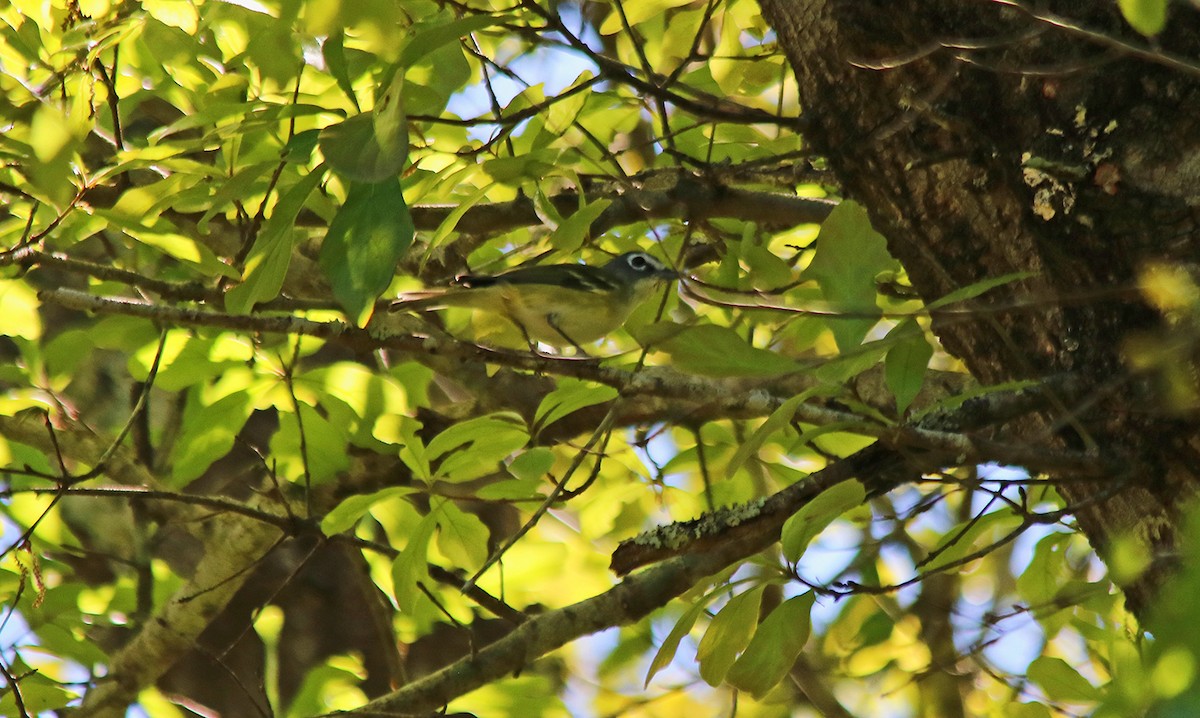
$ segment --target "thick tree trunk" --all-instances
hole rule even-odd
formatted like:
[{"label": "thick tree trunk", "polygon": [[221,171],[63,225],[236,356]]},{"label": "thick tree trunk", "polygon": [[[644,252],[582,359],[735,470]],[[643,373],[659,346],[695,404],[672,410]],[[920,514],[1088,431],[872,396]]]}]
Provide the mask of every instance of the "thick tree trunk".
[{"label": "thick tree trunk", "polygon": [[1115,3],[1051,2],[1052,11],[1100,34],[1091,36],[1032,15],[1022,8],[984,0],[761,0],[797,75],[809,140],[842,178],[847,196],[864,204],[923,298],[931,300],[984,279],[1022,271],[1032,276],[989,293],[971,305],[972,313],[934,316],[933,327],[943,343],[984,384],[1072,373],[1091,387],[1083,401],[1058,401],[1057,409],[1006,430],[1030,442],[1098,451],[1128,468],[1106,482],[1059,486],[1092,543],[1101,553],[1122,535],[1140,539],[1154,558],[1148,570],[1125,586],[1132,610],[1141,614],[1171,566],[1181,502],[1195,492],[1200,466],[1194,414],[1166,410],[1153,372],[1134,374],[1126,347],[1131,337],[1166,337],[1186,343],[1180,357],[1191,358],[1189,333],[1171,325],[1140,299],[1135,286],[1139,273],[1156,263],[1192,268],[1199,250],[1194,206],[1200,198],[1200,74],[1163,56],[1200,57],[1200,19],[1189,9],[1179,8],[1161,39],[1159,58],[1118,47],[1111,39],[1146,46],[1118,16]]}]

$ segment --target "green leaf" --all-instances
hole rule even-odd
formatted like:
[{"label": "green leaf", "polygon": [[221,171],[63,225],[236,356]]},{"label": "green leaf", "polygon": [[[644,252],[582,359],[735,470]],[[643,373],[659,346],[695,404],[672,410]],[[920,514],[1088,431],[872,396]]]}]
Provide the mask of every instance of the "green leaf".
[{"label": "green leaf", "polygon": [[1021,522],[1010,510],[1000,509],[959,524],[946,533],[938,545],[930,554],[933,558],[924,565],[925,570],[932,571],[949,565],[961,559],[976,548],[976,542],[982,537],[1007,531]]},{"label": "green leaf", "polygon": [[751,641],[757,623],[764,586],[760,585],[731,598],[712,620],[699,643],[696,656],[701,677],[712,686],[720,685],[735,662],[738,654],[744,650]]},{"label": "green leaf", "polygon": [[332,221],[319,255],[319,264],[332,285],[335,297],[357,325],[362,326],[370,316],[375,301],[391,282],[399,259],[411,244],[415,229],[398,181],[390,180],[376,184],[351,183],[347,200]]},{"label": "green leaf", "polygon": [[1118,0],[1119,9],[1129,24],[1137,31],[1146,36],[1153,36],[1159,34],[1165,26],[1168,4],[1168,0]]},{"label": "green leaf", "polygon": [[313,153],[319,142],[320,129],[311,129],[298,132],[288,141],[282,154],[286,162],[305,165],[311,160]]},{"label": "green leaf", "polygon": [[438,526],[437,541],[438,549],[458,568],[472,570],[482,566],[488,556],[489,531],[478,516],[464,511],[451,502],[443,503],[438,515]]},{"label": "green leaf", "polygon": [[707,600],[697,599],[678,620],[662,643],[652,659],[644,681],[643,688],[647,687],[654,676],[672,661],[683,638],[689,634],[696,621],[707,604]]},{"label": "green leaf", "polygon": [[447,500],[438,498],[431,501],[430,513],[426,515],[408,537],[408,543],[393,563],[392,574],[395,596],[399,609],[411,616],[415,610],[420,592],[418,585],[429,580],[427,555],[429,544],[437,524],[437,516],[441,504]]},{"label": "green leaf", "polygon": [[801,365],[772,351],[753,347],[734,331],[717,325],[704,324],[677,331],[675,327],[669,327],[674,334],[656,344],[661,326],[657,325],[646,327],[634,337],[644,345],[654,344],[656,348],[670,355],[673,363],[679,370],[710,376],[777,376],[801,370]]},{"label": "green leaf", "polygon": [[1068,534],[1052,533],[1041,539],[1037,544],[1028,565],[1016,578],[1016,585],[1018,592],[1027,605],[1037,608],[1042,606],[1052,599],[1058,590],[1059,582],[1063,577],[1066,561],[1065,548],[1070,537]]},{"label": "green leaf", "polygon": [[855,479],[836,484],[821,492],[787,520],[782,530],[781,539],[784,556],[788,561],[795,562],[802,556],[810,542],[834,520],[846,512],[862,504],[865,499],[865,490],[862,483]]},{"label": "green leaf", "polygon": [[416,489],[411,487],[393,486],[368,494],[351,496],[343,500],[323,517],[321,521],[321,530],[327,537],[339,534],[352,528],[374,505],[414,493]]},{"label": "green leaf", "polygon": [[[206,382],[210,378],[219,377],[230,369],[251,358],[253,352],[226,334],[214,339],[197,336],[181,330],[169,332],[163,345],[155,384],[156,388],[175,391]],[[130,376],[140,381],[146,381],[160,344],[156,341],[144,345],[129,355],[127,365]]]},{"label": "green leaf", "polygon": [[[1052,715],[1049,708],[1040,703],[1015,703],[1005,707],[1004,714],[1006,718],[1051,718]],[[1100,714],[1092,714],[1096,718],[1100,718]]]},{"label": "green leaf", "polygon": [[[344,654],[330,660],[342,664],[337,666],[328,664],[318,665],[308,670],[301,685],[288,705],[286,714],[277,714],[288,718],[321,714],[329,708],[329,696],[355,692],[367,670],[361,666],[361,659],[354,659]],[[348,667],[341,667],[346,664],[353,664]]]},{"label": "green leaf", "polygon": [[523,423],[519,418],[509,414],[491,414],[455,424],[431,440],[426,448],[426,458],[431,462],[440,457],[444,457],[434,473],[434,478],[452,481],[467,481],[498,471],[500,462],[528,443],[529,435]]},{"label": "green leaf", "polygon": [[441,244],[454,230],[461,218],[474,206],[484,199],[492,186],[488,185],[478,189],[468,198],[457,203],[456,208],[447,215],[428,242],[426,257],[430,256],[433,250]]},{"label": "green leaf", "polygon": [[897,325],[888,335],[888,339],[897,339],[896,343],[887,352],[885,364],[885,376],[888,386],[896,400],[897,412],[902,415],[922,388],[929,361],[933,355],[933,348],[925,337],[924,333],[914,319],[909,318]]},{"label": "green leaf", "polygon": [[833,357],[816,367],[813,375],[821,381],[833,385],[842,385],[849,379],[871,369],[878,363],[885,358],[889,347],[885,342],[879,341],[857,346],[844,353]]},{"label": "green leaf", "polygon": [[1100,700],[1101,692],[1061,658],[1045,656],[1040,656],[1031,662],[1027,670],[1027,677],[1040,686],[1045,693],[1053,702],[1090,702]]},{"label": "green leaf", "polygon": [[14,337],[19,337],[32,340],[42,336],[42,323],[39,311],[40,304],[37,297],[37,292],[27,285],[19,281],[0,280],[0,335]]},{"label": "green leaf", "polygon": [[508,470],[511,475],[523,481],[534,481],[539,480],[547,474],[554,463],[555,459],[553,451],[546,447],[534,447],[516,456],[508,466]]},{"label": "green leaf", "polygon": [[[348,443],[345,422],[334,422],[319,413],[315,408],[304,402],[299,402],[295,413],[280,413],[280,427],[271,438],[269,446],[279,474],[295,481],[308,480],[314,485],[327,482],[349,467]],[[301,423],[298,417],[302,418],[303,437],[301,433]]]},{"label": "green leaf", "polygon": [[753,453],[758,451],[770,435],[789,426],[797,409],[810,395],[811,389],[789,399],[779,406],[755,431],[752,435],[741,444],[726,468],[726,478],[732,478]]},{"label": "green leaf", "polygon": [[842,201],[824,221],[817,240],[815,257],[802,276],[816,281],[826,299],[836,310],[854,314],[866,314],[865,318],[835,318],[828,321],[839,349],[846,351],[858,345],[878,320],[871,316],[879,313],[875,278],[881,271],[898,269],[898,263],[888,254],[884,238],[872,228],[865,209],[851,201]]},{"label": "green leaf", "polygon": [[615,6],[600,27],[599,32],[605,35],[614,34],[622,30],[626,20],[630,26],[635,26],[646,20],[659,17],[666,11],[672,8],[688,4],[688,0],[658,0],[654,2],[643,2],[629,3],[620,9],[625,13],[624,21]]},{"label": "green leaf", "polygon": [[[578,92],[568,97],[564,97],[569,91],[591,81],[594,76],[590,70],[584,70],[559,96],[549,108],[545,115],[546,130],[554,135],[561,136],[565,135],[576,121],[587,104],[592,93],[584,91]],[[578,182],[575,186],[581,186]]]},{"label": "green leaf", "polygon": [[[821,436],[831,435],[852,436],[854,431],[861,428],[863,421],[846,421],[814,426],[798,435],[791,448],[791,452],[796,452],[806,447]],[[874,440],[865,440],[866,444]]]},{"label": "green leaf", "polygon": [[728,672],[726,679],[732,685],[760,699],[785,677],[799,655],[811,632],[811,611],[816,595],[811,591],[803,595],[792,598],[779,605],[758,627],[750,644]]},{"label": "green leaf", "polygon": [[484,441],[498,434],[517,432],[527,435],[522,421],[518,415],[511,413],[495,413],[460,422],[448,428],[429,441],[426,450],[426,456],[429,461],[433,461],[445,454],[466,444],[478,441]]},{"label": "green leaf", "polygon": [[294,185],[280,198],[247,257],[241,283],[229,290],[225,295],[225,309],[232,314],[246,314],[257,304],[275,298],[280,292],[290,262],[294,227],[296,218],[312,190],[320,183],[324,173],[319,166]]},{"label": "green leaf", "polygon": [[740,254],[742,260],[747,264],[749,281],[754,288],[769,291],[791,284],[794,280],[792,268],[783,260],[762,246],[748,244],[742,247]]},{"label": "green leaf", "polygon": [[360,363],[346,361],[333,363],[301,374],[296,378],[299,384],[312,387],[318,392],[317,398],[332,416],[337,404],[341,404],[354,412],[346,428],[354,442],[369,447],[374,440],[370,433],[380,417],[410,413],[411,407],[405,388],[395,377],[378,373]]},{"label": "green leaf", "polygon": [[318,143],[330,167],[353,182],[379,183],[396,178],[406,163],[409,147],[408,128],[403,99],[403,76],[396,71],[387,90],[380,96],[371,112],[359,114],[322,129]]},{"label": "green leaf", "polygon": [[211,199],[211,205],[196,224],[197,230],[202,234],[209,234],[209,224],[213,217],[227,210],[233,201],[241,199],[261,189],[255,186],[261,181],[265,183],[264,176],[279,164],[277,159],[273,158],[271,160],[254,163],[239,169],[221,185]]},{"label": "green leaf", "polygon": [[581,409],[613,400],[619,394],[615,388],[574,379],[565,378],[559,381],[558,387],[545,396],[535,412],[534,425],[539,431],[568,415]]},{"label": "green leaf", "polygon": [[527,154],[511,157],[500,157],[486,160],[481,167],[487,175],[498,182],[509,184],[514,184],[524,181],[532,181],[539,180],[557,169],[557,162],[562,156],[562,151],[553,148],[533,151]]},{"label": "green leaf", "polygon": [[411,38],[401,53],[397,64],[402,68],[410,67],[424,56],[447,43],[456,41],[473,32],[510,21],[510,16],[478,14],[445,23],[438,22],[420,23],[413,26]]},{"label": "green leaf", "polygon": [[185,409],[181,433],[172,450],[173,461],[171,487],[181,487],[198,477],[215,461],[229,453],[233,446],[236,437],[254,409],[254,400],[249,389],[234,392],[208,405],[203,404],[199,398],[200,392],[193,392]]},{"label": "green leaf", "polygon": [[[149,226],[138,226],[128,225],[121,228],[125,234],[139,242],[181,262],[209,276],[220,276],[235,277],[236,273],[216,256],[210,248],[192,238],[174,230],[172,223],[160,218]],[[113,225],[120,224],[114,220]]]},{"label": "green leaf", "polygon": [[[28,670],[21,661],[21,667],[14,666],[10,669],[22,676],[19,685],[23,705],[27,716],[46,715],[66,707],[70,702],[78,699],[79,695],[67,691],[51,679],[34,671],[24,672],[20,669]],[[11,687],[7,687],[0,699],[0,715],[9,716],[18,716],[23,714],[18,709]]]},{"label": "green leaf", "polygon": [[344,30],[340,28],[329,34],[325,41],[321,46],[323,58],[330,74],[349,101],[358,109],[358,100],[353,88],[353,84],[349,76],[344,45]]},{"label": "green leaf", "polygon": [[994,288],[1036,276],[1033,272],[1018,272],[1006,274],[999,277],[985,279],[954,291],[928,304],[926,309],[930,311],[980,296]]},{"label": "green leaf", "polygon": [[586,204],[560,223],[549,238],[550,244],[560,251],[570,253],[574,252],[580,248],[588,237],[590,228],[593,222],[612,204],[611,200],[603,199]]}]

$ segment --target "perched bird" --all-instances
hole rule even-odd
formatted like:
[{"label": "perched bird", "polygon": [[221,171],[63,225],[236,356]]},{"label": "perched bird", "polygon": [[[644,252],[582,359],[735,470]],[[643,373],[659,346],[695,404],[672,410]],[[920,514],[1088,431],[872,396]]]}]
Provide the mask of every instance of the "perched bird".
[{"label": "perched bird", "polygon": [[452,307],[463,307],[491,312],[505,317],[519,328],[532,346],[534,341],[561,348],[572,346],[582,351],[582,345],[594,342],[621,326],[637,306],[649,296],[660,282],[676,279],[677,275],[656,258],[644,252],[634,251],[620,255],[602,266],[563,264],[522,267],[494,275],[468,275],[458,278],[453,287],[406,294],[390,306],[391,311],[419,311]]}]

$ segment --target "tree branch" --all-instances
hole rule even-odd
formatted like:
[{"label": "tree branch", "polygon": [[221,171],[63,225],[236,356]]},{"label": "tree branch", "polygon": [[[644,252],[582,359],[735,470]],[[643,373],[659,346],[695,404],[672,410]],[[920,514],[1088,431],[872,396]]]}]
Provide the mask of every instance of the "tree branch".
[{"label": "tree branch", "polygon": [[[668,219],[698,220],[720,218],[753,221],[761,225],[783,227],[822,222],[836,205],[837,201],[732,187],[716,179],[681,170],[654,170],[632,177],[633,190],[623,186],[582,193],[589,201],[608,200],[613,203],[592,223],[591,234],[597,236],[615,227],[642,221]],[[495,234],[542,223],[530,198],[522,197],[508,202],[475,205],[465,213],[456,226],[457,231],[466,234]],[[434,230],[460,206],[453,204],[412,206],[411,212],[416,229]],[[567,217],[579,208],[581,196],[578,191],[563,191],[550,198],[550,202],[560,214]]]},{"label": "tree branch", "polygon": [[[132,640],[112,655],[106,677],[88,691],[76,713],[81,718],[118,718],[125,715],[127,705],[136,699],[138,693],[168,670],[182,654],[193,648],[202,632],[249,576],[249,568],[277,543],[284,532],[257,517],[231,513],[213,515],[198,506],[164,502],[159,508],[167,514],[158,519],[203,526],[203,556],[191,577],[141,627]],[[98,436],[83,428],[72,425],[56,431],[54,442],[67,460],[93,466],[108,448]],[[158,480],[141,466],[122,446],[105,460],[106,474],[128,484],[159,488]],[[0,417],[0,433],[8,439],[50,452],[50,437],[26,417]],[[263,511],[280,510],[265,498],[251,508]]]},{"label": "tree branch", "polygon": [[[877,444],[862,450],[761,501],[720,512],[719,530],[704,532],[672,547],[669,540],[633,541],[623,543],[613,555],[613,569],[623,574],[652,561],[667,560],[643,572],[629,577],[605,593],[532,618],[504,638],[442,670],[357,709],[336,715],[369,716],[391,716],[436,710],[457,697],[527,666],[531,660],[582,636],[613,626],[634,623],[721,569],[761,551],[777,540],[785,520],[823,491],[856,476],[878,491],[891,489],[911,472],[906,455]],[[928,419],[930,425],[942,427],[953,424],[966,428],[990,421],[1001,421],[1039,401],[1035,393],[1013,392],[997,400],[985,400],[985,406],[965,406],[952,414]]]},{"label": "tree branch", "polygon": [[[359,350],[392,349],[436,370],[457,368],[467,361],[585,379],[618,388],[627,396],[653,397],[720,407],[723,416],[769,416],[793,395],[772,393],[764,383],[755,385],[736,379],[717,379],[684,374],[667,367],[645,367],[635,372],[604,365],[598,362],[492,349],[447,338],[392,333],[385,327],[358,328],[340,321],[323,322],[292,316],[232,315],[219,312],[158,305],[130,299],[102,298],[66,288],[39,292],[39,299],[75,309],[142,317],[160,322],[192,326],[213,326],[237,331],[299,334],[339,341]],[[1099,457],[1083,452],[1050,449],[1022,442],[1003,443],[938,428],[938,423],[904,426],[882,425],[849,411],[804,402],[794,409],[793,420],[819,426],[840,425],[857,434],[878,438],[891,447],[938,451],[957,457],[958,461],[994,461],[1067,476],[1098,476],[1110,472],[1113,466]],[[1029,396],[1040,396],[1041,387],[1034,387]],[[977,399],[970,406],[980,406]]]},{"label": "tree branch", "polygon": [[572,605],[535,616],[506,636],[464,659],[354,710],[329,715],[394,717],[433,711],[474,689],[518,671],[534,659],[583,636],[614,626],[633,623],[669,602],[713,574],[770,546],[777,538],[789,505],[792,512],[830,486],[853,477],[847,470],[852,461],[838,463],[778,493],[765,502],[762,514],[707,550],[699,550],[674,558],[625,580],[603,593]]}]

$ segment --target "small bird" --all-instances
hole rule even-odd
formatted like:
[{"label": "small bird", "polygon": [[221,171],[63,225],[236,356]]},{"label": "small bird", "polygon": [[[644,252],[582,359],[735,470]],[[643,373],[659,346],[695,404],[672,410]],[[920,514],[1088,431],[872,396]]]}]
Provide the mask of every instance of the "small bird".
[{"label": "small bird", "polygon": [[536,341],[559,348],[571,346],[583,352],[582,345],[596,341],[621,326],[637,306],[649,296],[660,282],[677,279],[677,275],[656,258],[644,252],[634,251],[620,255],[602,266],[560,264],[523,267],[492,275],[466,275],[456,280],[456,285],[445,289],[408,293],[391,305],[390,311],[420,311],[453,307],[464,307],[500,314],[517,326],[532,347]]}]

